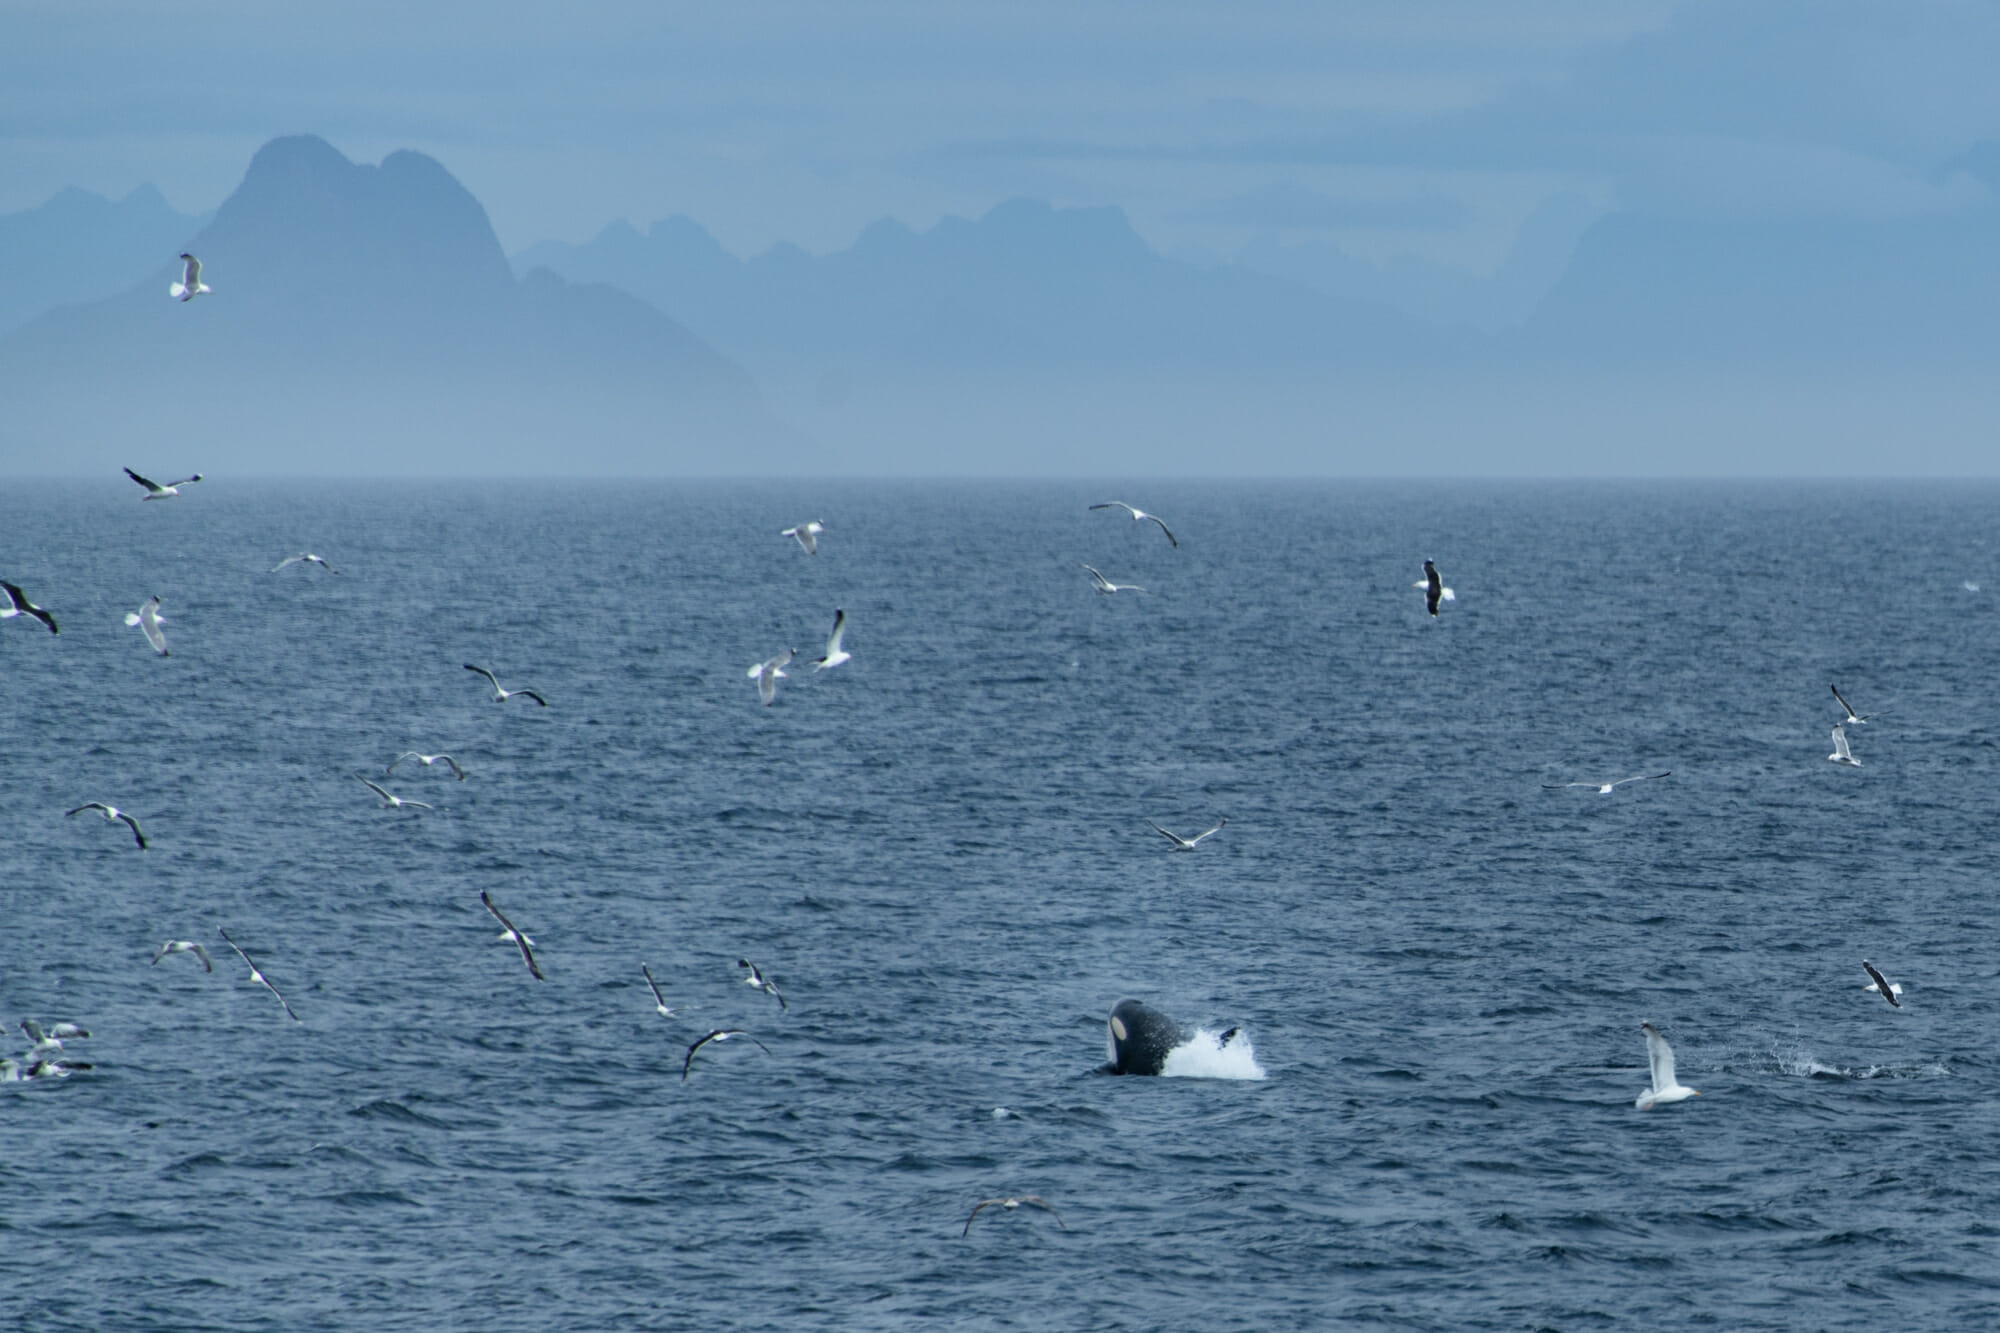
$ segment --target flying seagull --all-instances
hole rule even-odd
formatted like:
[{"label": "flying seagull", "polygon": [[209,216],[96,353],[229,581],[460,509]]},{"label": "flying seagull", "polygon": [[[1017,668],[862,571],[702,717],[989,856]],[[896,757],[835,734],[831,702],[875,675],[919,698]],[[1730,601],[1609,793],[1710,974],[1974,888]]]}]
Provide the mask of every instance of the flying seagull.
[{"label": "flying seagull", "polygon": [[170,954],[193,953],[202,961],[206,972],[213,973],[212,961],[206,949],[197,942],[182,940],[171,940],[164,943],[155,954],[152,961],[154,965]]},{"label": "flying seagull", "polygon": [[323,558],[310,552],[286,557],[270,571],[274,573],[294,563],[306,563],[319,565],[332,573],[339,572]]},{"label": "flying seagull", "polygon": [[514,926],[493,904],[488,893],[482,889],[480,896],[485,909],[505,928],[499,939],[515,943],[530,972],[537,981],[545,980],[532,951],[532,940]]},{"label": "flying seagull", "polygon": [[773,704],[776,693],[776,680],[786,676],[783,668],[793,660],[796,650],[788,648],[782,655],[751,665],[746,675],[757,682],[761,702],[767,706]]},{"label": "flying seagull", "polygon": [[782,1011],[789,1008],[787,1003],[774,985],[766,979],[758,968],[747,959],[739,959],[738,966],[749,970],[749,975],[743,979],[743,983],[778,998]]},{"label": "flying seagull", "polygon": [[283,1007],[286,1013],[295,1021],[302,1021],[275,986],[265,977],[247,954],[227,934],[226,929],[219,928],[219,934],[249,968],[252,982],[260,984],[270,991]]},{"label": "flying seagull", "polygon": [[970,1226],[980,1211],[989,1206],[998,1206],[1007,1211],[1017,1210],[1021,1205],[1032,1205],[1050,1212],[1056,1219],[1061,1229],[1067,1229],[1059,1214],[1046,1200],[1038,1196],[1020,1196],[1014,1197],[986,1199],[977,1204],[968,1218],[961,1238],[969,1234]]},{"label": "flying seagull", "polygon": [[1193,852],[1201,842],[1221,830],[1229,821],[1225,817],[1214,827],[1192,838],[1184,838],[1165,829],[1149,820],[1145,821],[1151,827],[1174,844],[1173,851]]},{"label": "flying seagull", "polygon": [[780,535],[794,537],[808,554],[817,555],[817,538],[824,530],[823,520],[813,520],[781,531]]},{"label": "flying seagull", "polygon": [[493,673],[485,668],[464,663],[464,669],[480,674],[488,679],[493,689],[492,699],[496,703],[504,703],[509,697],[524,696],[534,700],[539,705],[547,707],[547,701],[538,693],[531,689],[524,689],[509,690],[502,688]]},{"label": "flying seagull", "polygon": [[448,754],[427,755],[416,752],[405,752],[392,760],[385,770],[385,775],[392,775],[398,764],[408,759],[415,759],[428,768],[438,762],[445,762],[460,781],[466,780],[467,775],[452,756]]},{"label": "flying seagull", "polygon": [[1425,589],[1427,610],[1433,618],[1437,617],[1440,603],[1455,601],[1455,594],[1452,589],[1443,585],[1442,580],[1433,560],[1427,558],[1423,563],[1425,578],[1411,585]]},{"label": "flying seagull", "polygon": [[1542,784],[1544,789],[1562,789],[1580,787],[1594,788],[1599,794],[1610,794],[1618,785],[1645,780],[1654,780],[1671,776],[1671,770],[1659,774],[1649,775],[1636,775],[1611,782],[1572,782],[1561,784]]},{"label": "flying seagull", "polygon": [[362,782],[380,797],[382,808],[389,809],[399,809],[407,807],[430,809],[435,809],[431,804],[395,796],[370,780],[358,774],[354,774],[355,779]]},{"label": "flying seagull", "polygon": [[1146,589],[1138,585],[1119,584],[1108,580],[1095,568],[1087,564],[1081,564],[1091,575],[1094,589],[1097,593],[1108,595],[1123,591],[1133,591],[1146,592]]},{"label": "flying seagull", "polygon": [[700,1048],[712,1042],[720,1044],[736,1037],[743,1037],[750,1040],[769,1056],[770,1050],[763,1043],[742,1030],[722,1030],[718,1029],[708,1033],[688,1047],[683,1069],[683,1082],[687,1079],[693,1056]]},{"label": "flying seagull", "polygon": [[21,588],[11,583],[0,579],[0,588],[5,594],[5,603],[0,605],[0,619],[11,618],[21,614],[26,614],[42,622],[52,634],[59,634],[57,623],[51,614],[31,602]]},{"label": "flying seagull", "polygon": [[1091,510],[1121,508],[1126,510],[1134,522],[1149,520],[1157,524],[1173,546],[1177,548],[1178,542],[1166,524],[1156,515],[1143,511],[1121,501],[1100,502],[1087,507]]},{"label": "flying seagull", "polygon": [[1832,729],[1831,735],[1835,747],[1834,752],[1827,757],[1829,761],[1848,766],[1859,767],[1862,763],[1853,756],[1842,724],[1836,724]]},{"label": "flying seagull", "polygon": [[137,611],[125,613],[124,622],[127,626],[139,626],[156,653],[163,657],[170,655],[161,626],[164,617],[159,613],[160,597],[155,595]]},{"label": "flying seagull", "polygon": [[1865,723],[1875,717],[1880,717],[1880,713],[1864,716],[1856,714],[1850,705],[1840,693],[1836,686],[1830,686],[1833,694],[1847,715],[1843,720],[1843,725],[1853,724],[1857,725]]},{"label": "flying seagull", "polygon": [[1637,1098],[1635,1104],[1638,1109],[1650,1109],[1654,1106],[1676,1102],[1700,1095],[1698,1091],[1678,1084],[1675,1071],[1675,1058],[1671,1047],[1650,1022],[1643,1022],[1641,1026],[1647,1041],[1652,1087]]},{"label": "flying seagull", "polygon": [[72,816],[85,810],[97,810],[102,813],[107,822],[122,821],[129,827],[139,848],[143,850],[149,846],[148,841],[138,821],[129,814],[111,805],[100,802],[90,802],[65,812],[65,817]]},{"label": "flying seagull", "polygon": [[1863,960],[1862,965],[1871,979],[1871,984],[1864,989],[1868,992],[1881,994],[1893,1007],[1900,1008],[1900,1001],[1897,997],[1902,993],[1903,988],[1899,985],[1891,983],[1867,960]]},{"label": "flying seagull", "polygon": [[179,257],[185,263],[181,280],[171,283],[169,288],[170,296],[182,302],[191,300],[198,295],[211,293],[211,288],[201,281],[202,262],[190,253],[183,252]]},{"label": "flying seagull", "polygon": [[832,628],[827,639],[824,654],[812,662],[815,671],[837,666],[850,660],[852,655],[844,650],[842,644],[845,628],[845,609],[837,609]]},{"label": "flying seagull", "polygon": [[663,1018],[673,1018],[677,1012],[665,1003],[664,998],[652,976],[648,966],[642,963],[642,972],[656,1003],[656,1010]]},{"label": "flying seagull", "polygon": [[33,1044],[27,1054],[31,1056],[62,1050],[64,1038],[88,1038],[89,1032],[72,1023],[57,1023],[47,1032],[33,1019],[23,1019],[18,1026]]},{"label": "flying seagull", "polygon": [[147,492],[143,499],[149,501],[179,496],[179,486],[201,481],[203,476],[198,473],[164,486],[160,485],[128,468],[123,469],[131,479],[142,486]]}]

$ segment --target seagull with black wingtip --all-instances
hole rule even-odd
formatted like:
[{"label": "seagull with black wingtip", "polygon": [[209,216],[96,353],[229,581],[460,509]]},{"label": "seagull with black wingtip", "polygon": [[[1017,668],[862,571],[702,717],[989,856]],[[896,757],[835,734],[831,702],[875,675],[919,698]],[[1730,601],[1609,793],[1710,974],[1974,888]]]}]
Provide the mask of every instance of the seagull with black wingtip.
[{"label": "seagull with black wingtip", "polygon": [[543,707],[547,707],[547,700],[534,690],[525,688],[512,690],[504,689],[490,670],[470,664],[464,664],[464,669],[484,676],[490,682],[493,691],[492,702],[503,703],[509,698],[519,696],[530,698]]},{"label": "seagull with black wingtip", "polygon": [[787,1003],[774,985],[766,979],[757,966],[746,959],[739,959],[738,967],[748,969],[749,975],[741,980],[746,984],[778,999],[782,1010],[788,1009]]},{"label": "seagull with black wingtip", "polygon": [[720,1044],[738,1037],[746,1038],[767,1054],[771,1054],[770,1050],[761,1042],[743,1030],[724,1030],[718,1029],[708,1033],[689,1046],[684,1060],[683,1081],[687,1079],[694,1054],[703,1047],[711,1043]]},{"label": "seagull with black wingtip", "polygon": [[1166,536],[1172,546],[1178,548],[1178,540],[1160,517],[1120,501],[1111,501],[1092,504],[1088,506],[1091,511],[1118,508],[1126,510],[1134,522],[1153,521]]},{"label": "seagull with black wingtip", "polygon": [[993,1198],[984,1200],[977,1204],[968,1218],[961,1237],[968,1235],[972,1222],[982,1210],[988,1207],[997,1206],[1007,1211],[1014,1211],[1023,1205],[1032,1205],[1050,1212],[1057,1219],[1060,1229],[1067,1229],[1058,1212],[1044,1199],[1039,1196],[1019,1196],[1015,1197]]},{"label": "seagull with black wingtip", "polygon": [[102,813],[107,822],[124,822],[130,829],[139,848],[144,851],[149,845],[143,830],[137,820],[128,813],[114,806],[101,802],[91,802],[66,811],[65,817],[72,816],[86,810],[96,810]]},{"label": "seagull with black wingtip", "polygon": [[249,956],[227,933],[226,929],[219,928],[219,933],[232,950],[234,950],[250,970],[250,976],[253,983],[262,985],[277,999],[288,1015],[295,1021],[302,1021],[283,996],[261,971]]},{"label": "seagull with black wingtip", "polygon": [[532,951],[533,940],[513,925],[497,908],[486,891],[482,890],[480,896],[482,903],[486,909],[504,928],[498,940],[515,943],[531,975],[538,981],[546,980]]},{"label": "seagull with black wingtip", "polygon": [[0,605],[0,620],[25,614],[42,622],[52,634],[59,634],[57,623],[52,615],[30,601],[20,587],[4,580],[0,580],[0,591],[4,591],[5,603]]},{"label": "seagull with black wingtip", "polygon": [[203,480],[202,474],[197,473],[166,485],[156,483],[144,477],[127,467],[123,469],[132,480],[142,486],[148,493],[141,498],[148,501],[176,497],[180,494],[179,487]]}]

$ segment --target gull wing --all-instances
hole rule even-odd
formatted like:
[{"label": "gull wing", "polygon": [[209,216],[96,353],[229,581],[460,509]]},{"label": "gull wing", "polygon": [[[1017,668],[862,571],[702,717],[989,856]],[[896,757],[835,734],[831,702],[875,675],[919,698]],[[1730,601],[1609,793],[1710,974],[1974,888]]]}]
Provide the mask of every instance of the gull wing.
[{"label": "gull wing", "polygon": [[825,657],[831,657],[839,653],[845,628],[846,619],[844,609],[837,609],[833,625],[826,643]]},{"label": "gull wing", "polygon": [[1892,1006],[1900,1008],[1900,1002],[1896,997],[1896,989],[1868,960],[1863,960],[1862,965],[1875,984],[1880,993]]},{"label": "gull wing", "polygon": [[1181,838],[1149,820],[1144,820],[1148,825],[1178,847],[1188,845],[1188,840]]},{"label": "gull wing", "polygon": [[165,489],[147,478],[126,467],[124,471],[131,479],[142,486],[150,493],[158,494]]},{"label": "gull wing", "polygon": [[1191,839],[1191,843],[1196,844],[1219,831],[1227,825],[1228,819],[1224,818],[1215,826]]},{"label": "gull wing", "polygon": [[393,803],[398,799],[370,780],[357,774],[352,776],[357,780],[362,782],[384,800]]},{"label": "gull wing", "polygon": [[480,896],[482,903],[492,916],[501,923],[506,930],[513,938],[531,974],[539,981],[546,979],[539,968],[525,934],[516,928],[497,908],[492,902],[488,893],[482,889]]},{"label": "gull wing", "polygon": [[118,811],[115,817],[125,823],[131,830],[138,846],[143,850],[148,847],[148,841],[141,827],[136,819],[123,811]]},{"label": "gull wing", "polygon": [[11,583],[0,579],[0,589],[4,589],[15,608],[14,612],[0,613],[0,615],[19,613],[25,613],[39,620],[54,634],[59,634],[59,629],[53,616],[41,608],[32,604],[22,589]]},{"label": "gull wing", "polygon": [[1164,522],[1156,515],[1147,514],[1147,518],[1156,523],[1167,537],[1173,547],[1177,549],[1178,542],[1174,535]]},{"label": "gull wing", "polygon": [[642,972],[656,1002],[656,1006],[663,1010],[669,1008],[655,981],[652,977],[648,966],[642,963]]},{"label": "gull wing", "polygon": [[1842,725],[1835,725],[1832,730],[1832,738],[1835,748],[1835,755],[1842,759],[1852,759],[1851,750]]},{"label": "gull wing", "polygon": [[1646,1037],[1651,1075],[1652,1090],[1657,1094],[1677,1085],[1675,1057],[1670,1046],[1653,1025],[1648,1022],[1641,1025]]}]

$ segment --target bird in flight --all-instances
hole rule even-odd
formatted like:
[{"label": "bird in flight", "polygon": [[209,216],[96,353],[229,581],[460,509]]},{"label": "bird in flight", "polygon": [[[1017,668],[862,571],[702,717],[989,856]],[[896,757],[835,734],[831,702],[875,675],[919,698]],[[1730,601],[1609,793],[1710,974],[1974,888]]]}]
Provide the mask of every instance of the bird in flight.
[{"label": "bird in flight", "polygon": [[642,972],[656,1003],[656,1010],[663,1018],[673,1018],[676,1014],[676,1010],[667,1005],[661,992],[651,974],[648,966],[642,963]]},{"label": "bird in flight", "polygon": [[1638,1109],[1651,1109],[1654,1105],[1668,1104],[1700,1095],[1698,1091],[1677,1084],[1674,1053],[1667,1042],[1650,1022],[1644,1022],[1641,1028],[1647,1040],[1651,1087],[1639,1096],[1635,1103]]},{"label": "bird in flight", "polygon": [[164,943],[155,954],[152,961],[154,965],[170,954],[192,953],[202,961],[206,972],[213,973],[212,962],[208,953],[198,942],[182,940],[171,940]]},{"label": "bird in flight", "polygon": [[1835,748],[1827,757],[1829,761],[1846,766],[1860,767],[1862,762],[1853,756],[1842,724],[1836,724],[1832,729],[1831,735]]},{"label": "bird in flight", "polygon": [[480,895],[482,903],[486,909],[504,928],[498,940],[515,943],[531,975],[538,981],[545,980],[532,951],[533,940],[516,928],[495,906],[486,891],[482,890]]},{"label": "bird in flight", "polygon": [[809,555],[817,555],[817,537],[825,530],[822,520],[813,520],[781,531],[780,535],[794,537]]},{"label": "bird in flight", "polygon": [[23,614],[29,615],[44,624],[52,634],[59,634],[57,623],[51,614],[31,602],[21,588],[12,583],[0,579],[0,589],[5,593],[5,603],[0,605],[0,620]]},{"label": "bird in flight", "polygon": [[815,671],[834,667],[851,660],[852,655],[844,650],[842,643],[846,625],[845,609],[837,609],[836,614],[823,655],[812,662]]},{"label": "bird in flight", "polygon": [[1165,829],[1149,820],[1145,821],[1151,827],[1172,843],[1174,851],[1193,852],[1201,842],[1221,830],[1229,821],[1225,817],[1214,827],[1192,838],[1184,838]]},{"label": "bird in flight", "polygon": [[496,703],[504,703],[509,697],[524,696],[533,700],[542,707],[547,707],[547,701],[538,693],[531,689],[522,689],[508,690],[501,687],[497,679],[490,670],[470,664],[464,664],[464,669],[477,673],[487,678],[493,689],[492,701]]},{"label": "bird in flight", "polygon": [[219,927],[219,933],[231,949],[235,951],[249,969],[253,983],[260,984],[270,991],[283,1007],[286,1013],[295,1021],[301,1021],[286,999],[259,969],[246,952],[229,937],[225,929]]},{"label": "bird in flight", "polygon": [[789,1007],[775,985],[768,981],[757,967],[747,959],[739,959],[738,967],[748,969],[749,975],[743,979],[744,984],[758,989],[778,999],[782,1011]]},{"label": "bird in flight", "polygon": [[416,752],[404,752],[391,761],[385,771],[385,775],[392,776],[396,767],[405,760],[412,759],[418,760],[425,768],[440,762],[446,763],[460,781],[466,780],[467,775],[454,758],[448,754],[427,755]]},{"label": "bird in flight", "polygon": [[127,626],[138,626],[157,654],[163,657],[170,655],[161,625],[164,618],[159,611],[161,598],[156,594],[137,611],[125,613],[124,622]]},{"label": "bird in flight", "polygon": [[1659,774],[1647,775],[1636,775],[1610,782],[1583,781],[1560,784],[1542,784],[1544,789],[1562,789],[1579,787],[1594,788],[1599,794],[1610,794],[1616,787],[1629,783],[1646,780],[1654,780],[1671,776],[1671,770]]},{"label": "bird in flight", "polygon": [[1880,717],[1880,713],[1864,716],[1856,714],[1852,708],[1838,690],[1836,686],[1830,686],[1833,694],[1846,714],[1842,725],[1858,725],[1863,724],[1875,717]]},{"label": "bird in flight", "polygon": [[776,694],[776,680],[787,677],[783,668],[793,660],[796,650],[788,648],[783,654],[751,665],[746,675],[757,682],[761,702],[767,706],[773,704]]},{"label": "bird in flight", "polygon": [[1862,964],[1872,982],[1864,989],[1871,993],[1878,993],[1893,1007],[1901,1008],[1899,997],[1903,989],[1900,985],[1891,983],[1866,959]]},{"label": "bird in flight", "polygon": [[294,563],[305,563],[318,565],[331,573],[339,572],[323,558],[310,552],[286,557],[270,571],[274,573]]},{"label": "bird in flight", "polygon": [[179,257],[183,262],[184,266],[181,280],[171,283],[169,288],[170,296],[182,302],[191,300],[198,295],[211,293],[211,288],[201,280],[202,265],[200,260],[190,253],[183,252]]},{"label": "bird in flight", "polygon": [[1430,616],[1437,617],[1440,603],[1455,601],[1455,594],[1452,589],[1443,585],[1442,580],[1433,560],[1427,558],[1423,563],[1425,578],[1412,585],[1426,590],[1427,609]]},{"label": "bird in flight", "polygon": [[1081,564],[1090,574],[1093,584],[1094,590],[1100,594],[1110,595],[1122,591],[1132,591],[1147,592],[1142,586],[1115,583],[1107,579],[1095,568],[1087,564]]},{"label": "bird in flight", "polygon": [[687,1079],[694,1054],[705,1045],[712,1043],[720,1044],[737,1037],[743,1037],[751,1041],[767,1054],[771,1054],[770,1050],[763,1043],[742,1030],[724,1030],[718,1029],[708,1033],[689,1046],[684,1062],[683,1073],[683,1082]]},{"label": "bird in flight", "polygon": [[431,804],[395,796],[370,780],[358,774],[354,774],[355,779],[362,782],[380,797],[382,808],[389,809],[413,808],[434,809]]},{"label": "bird in flight", "polygon": [[128,813],[108,804],[100,802],[91,802],[66,811],[66,817],[72,816],[85,810],[96,810],[102,813],[107,822],[122,821],[129,827],[139,848],[143,850],[149,846],[148,841],[138,821]]},{"label": "bird in flight", "polygon": [[1024,1205],[1031,1205],[1049,1211],[1056,1219],[1061,1229],[1067,1229],[1058,1212],[1044,1199],[1039,1196],[1020,1196],[1016,1197],[994,1198],[984,1200],[977,1204],[968,1217],[961,1238],[969,1234],[970,1226],[981,1210],[995,1205],[1007,1211],[1013,1211]]},{"label": "bird in flight", "polygon": [[179,486],[201,481],[203,476],[198,473],[164,486],[154,482],[128,468],[123,469],[132,480],[142,486],[148,493],[141,498],[149,501],[179,496]]},{"label": "bird in flight", "polygon": [[1121,508],[1128,512],[1133,521],[1151,521],[1158,525],[1173,547],[1178,548],[1177,539],[1164,522],[1158,516],[1139,509],[1121,501],[1112,501],[1092,504],[1087,508],[1094,510]]}]

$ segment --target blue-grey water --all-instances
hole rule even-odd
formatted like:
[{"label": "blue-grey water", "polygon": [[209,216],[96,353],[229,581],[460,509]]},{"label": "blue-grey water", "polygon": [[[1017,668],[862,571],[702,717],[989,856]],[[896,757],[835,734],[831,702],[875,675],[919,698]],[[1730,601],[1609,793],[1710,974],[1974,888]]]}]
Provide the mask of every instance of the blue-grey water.
[{"label": "blue-grey water", "polygon": [[[87,1072],[0,1086],[0,1245],[10,1326],[26,1329],[1601,1328],[1969,1328],[2000,1317],[2000,965],[1995,958],[1999,487],[1853,485],[282,484],[213,478],[159,504],[116,477],[0,489],[0,572],[62,621],[59,638],[24,617],[0,622],[1,1011],[17,1058],[22,1017],[82,1022]],[[1262,1077],[1103,1078],[1106,1011],[1129,996],[1211,1031],[1239,1024]],[[1642,1113],[1644,1019],[1663,1027],[1698,1098]],[[405,764],[386,786],[435,810],[385,811],[358,781],[406,749],[455,754],[471,777]],[[1859,770],[1829,764],[1833,682],[1874,721],[1850,729]],[[539,984],[479,905],[483,889],[539,943]],[[173,655],[159,659],[120,617],[158,593]],[[789,645],[802,652],[767,709],[744,670]],[[1459,595],[1431,622],[1412,583],[1430,555]],[[835,607],[849,611],[849,664],[811,672]],[[295,1025],[218,939],[225,927],[295,1005]],[[62,813],[93,799],[135,812],[151,849],[95,816]],[[1151,526],[1085,507],[1115,497],[1165,514],[1181,548]],[[466,661],[548,696],[496,706]],[[1901,1012],[1865,992],[1864,956],[1908,988]],[[1031,1192],[1060,1212],[987,1210],[961,1235],[980,1199]],[[1192,833],[1227,817],[1225,831],[1179,855],[1145,821]],[[704,1049],[682,1081],[686,1044],[716,1026],[760,1039]],[[168,938],[204,941],[216,971],[152,953]],[[1607,796],[1548,784],[1670,770]],[[739,984],[738,957],[759,962],[791,1006]],[[777,532],[809,517],[827,522],[817,558]],[[1093,595],[1081,561],[1150,592]],[[642,962],[682,1014],[655,1013]],[[310,549],[340,570],[273,564]]]}]

